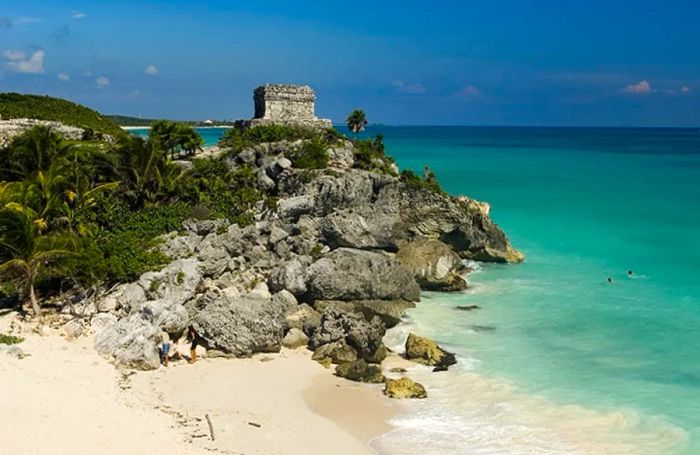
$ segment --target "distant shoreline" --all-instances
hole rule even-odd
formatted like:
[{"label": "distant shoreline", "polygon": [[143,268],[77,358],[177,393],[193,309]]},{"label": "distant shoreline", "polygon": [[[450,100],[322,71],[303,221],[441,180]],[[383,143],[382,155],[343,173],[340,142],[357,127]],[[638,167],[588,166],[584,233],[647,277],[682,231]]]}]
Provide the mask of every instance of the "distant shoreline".
[{"label": "distant shoreline", "polygon": [[[213,125],[211,126],[194,126],[195,129],[227,129],[234,128],[233,126],[229,125]],[[121,126],[122,130],[126,130],[151,129],[151,126],[143,125],[145,126]]]}]

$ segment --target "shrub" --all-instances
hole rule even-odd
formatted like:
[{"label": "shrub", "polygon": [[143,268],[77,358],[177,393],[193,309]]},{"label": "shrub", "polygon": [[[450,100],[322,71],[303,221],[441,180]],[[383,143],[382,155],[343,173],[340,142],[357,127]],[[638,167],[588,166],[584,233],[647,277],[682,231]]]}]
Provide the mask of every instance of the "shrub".
[{"label": "shrub", "polygon": [[385,154],[385,149],[382,135],[377,135],[374,139],[358,140],[354,142],[354,155],[355,163],[354,167],[365,170],[388,174],[395,175],[392,165],[394,160]]},{"label": "shrub", "polygon": [[438,193],[442,193],[442,190],[434,174],[431,171],[426,178],[422,178],[410,170],[403,170],[400,175],[400,179],[411,189],[423,189]]},{"label": "shrub", "polygon": [[18,344],[24,341],[24,338],[11,335],[8,335],[0,333],[0,344],[11,345]]},{"label": "shrub", "polygon": [[107,201],[102,212],[98,216],[97,222],[103,227],[95,237],[81,238],[77,249],[79,253],[69,261],[67,274],[74,276],[78,281],[86,284],[104,281],[110,283],[135,280],[144,272],[158,268],[168,263],[169,259],[156,248],[155,238],[161,235],[181,228],[182,222],[190,216],[192,209],[190,205],[182,201],[161,206],[147,207],[133,212],[124,201]]},{"label": "shrub", "polygon": [[[197,206],[202,206],[208,208],[210,218],[226,218],[233,222],[237,222],[243,226],[252,223],[252,216],[250,212],[254,207],[256,202],[262,198],[263,194],[258,190],[255,176],[251,167],[246,165],[233,169],[223,160],[215,159],[196,159],[186,177],[181,190],[181,197]],[[199,213],[204,210],[198,208]]]},{"label": "shrub", "polygon": [[323,169],[327,167],[330,159],[325,142],[321,139],[317,137],[304,142],[301,148],[291,153],[289,157],[296,168],[307,169]]},{"label": "shrub", "polygon": [[275,124],[261,125],[251,127],[244,127],[238,126],[227,131],[222,138],[219,145],[224,148],[228,148],[230,153],[235,155],[247,147],[262,143],[303,140],[310,140],[314,139],[322,141],[328,145],[336,143],[345,137],[341,133],[332,128],[322,130],[293,125]]}]

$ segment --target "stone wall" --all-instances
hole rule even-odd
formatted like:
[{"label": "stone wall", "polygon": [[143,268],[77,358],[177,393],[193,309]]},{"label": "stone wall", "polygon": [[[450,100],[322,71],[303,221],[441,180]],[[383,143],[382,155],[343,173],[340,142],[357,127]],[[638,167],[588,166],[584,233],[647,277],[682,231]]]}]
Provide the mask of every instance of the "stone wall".
[{"label": "stone wall", "polygon": [[318,119],[315,114],[315,103],[316,97],[312,88],[308,86],[281,84],[268,84],[254,89],[254,99],[255,113],[254,118],[250,121],[250,125],[269,124],[273,123],[302,125],[306,126],[328,128],[332,126],[330,119]]},{"label": "stone wall", "polygon": [[75,140],[79,140],[83,137],[84,129],[65,125],[59,122],[47,121],[32,119],[10,119],[8,120],[0,120],[0,149],[6,147],[11,142],[13,138],[38,125],[48,126],[52,128],[66,139]]}]

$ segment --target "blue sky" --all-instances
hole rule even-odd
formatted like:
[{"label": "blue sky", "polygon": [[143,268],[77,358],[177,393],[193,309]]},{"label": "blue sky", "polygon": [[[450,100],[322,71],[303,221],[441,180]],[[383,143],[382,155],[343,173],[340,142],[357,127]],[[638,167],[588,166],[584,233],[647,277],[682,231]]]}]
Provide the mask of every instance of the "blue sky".
[{"label": "blue sky", "polygon": [[251,117],[253,87],[269,81],[312,84],[318,95],[317,112],[340,122],[352,108],[363,107],[371,121],[392,124],[673,126],[700,126],[700,1],[544,1],[365,1],[343,2],[317,1],[108,1],[0,0],[0,90],[45,94],[68,98],[108,113],[186,119]]}]

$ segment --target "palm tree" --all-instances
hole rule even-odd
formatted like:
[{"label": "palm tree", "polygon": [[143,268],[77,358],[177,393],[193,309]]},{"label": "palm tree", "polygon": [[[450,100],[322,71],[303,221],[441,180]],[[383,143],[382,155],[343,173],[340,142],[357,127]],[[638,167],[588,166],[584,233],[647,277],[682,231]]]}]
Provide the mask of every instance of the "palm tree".
[{"label": "palm tree", "polygon": [[46,126],[37,126],[15,138],[8,148],[0,163],[1,171],[0,178],[4,177],[8,180],[22,180],[28,177],[32,177],[36,172],[48,170],[52,163],[58,158],[65,155],[71,146],[63,142],[60,134]]},{"label": "palm tree", "polygon": [[72,253],[68,249],[69,241],[64,235],[40,235],[37,226],[27,214],[12,208],[0,208],[0,278],[15,280],[20,292],[31,305],[35,317],[41,317],[41,312],[35,292],[35,283],[40,272],[54,262]]},{"label": "palm tree", "polygon": [[158,203],[159,197],[172,193],[177,187],[177,181],[183,173],[182,168],[168,160],[158,141],[148,140],[137,137],[129,137],[122,140],[116,149],[119,161],[119,171],[122,177],[122,183],[126,196],[132,199],[136,207],[143,207],[146,203]]},{"label": "palm tree", "polygon": [[354,134],[355,141],[359,132],[363,131],[366,125],[368,124],[364,110],[358,110],[356,109],[350,113],[350,114],[347,118],[347,126]]}]

